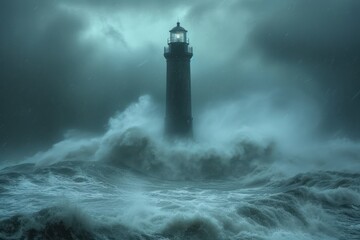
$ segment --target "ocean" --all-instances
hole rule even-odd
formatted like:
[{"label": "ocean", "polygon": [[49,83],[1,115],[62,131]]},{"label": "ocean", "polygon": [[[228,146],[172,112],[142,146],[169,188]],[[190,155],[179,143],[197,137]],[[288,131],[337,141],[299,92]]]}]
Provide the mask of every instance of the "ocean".
[{"label": "ocean", "polygon": [[[124,111],[118,113],[110,120],[106,131],[100,135],[83,134],[74,130],[67,132],[63,140],[55,144],[50,148],[23,159],[4,161],[0,169],[0,239],[246,239],[251,240],[280,239],[360,239],[360,144],[343,138],[323,140],[304,137],[304,131],[289,129],[293,121],[280,122],[276,125],[262,124],[248,124],[218,120],[216,126],[212,111],[194,126],[199,125],[195,140],[179,141],[167,141],[162,136],[162,116],[149,96],[144,96]],[[230,116],[223,112],[222,116]]]}]

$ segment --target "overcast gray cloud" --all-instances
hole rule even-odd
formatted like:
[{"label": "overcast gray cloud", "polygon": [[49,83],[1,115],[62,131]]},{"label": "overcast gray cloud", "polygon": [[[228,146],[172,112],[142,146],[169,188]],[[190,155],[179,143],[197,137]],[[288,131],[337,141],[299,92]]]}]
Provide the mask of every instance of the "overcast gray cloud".
[{"label": "overcast gray cloud", "polygon": [[280,1],[249,0],[199,1],[114,1],[78,1],[10,0],[0,2],[0,112],[0,147],[5,152],[19,147],[26,148],[45,143],[50,144],[60,138],[66,129],[79,129],[87,131],[101,131],[110,116],[144,94],[151,94],[159,104],[164,104],[165,62],[162,53],[168,34],[178,18],[189,31],[190,41],[194,48],[194,57],[192,62],[194,111],[195,118],[204,109],[218,102],[243,99],[259,94],[273,93],[270,104],[276,109],[316,107],[321,115],[320,130],[328,134],[340,134],[359,138],[360,104],[359,58],[360,52],[360,33],[358,29],[360,4],[358,0]]},{"label": "overcast gray cloud", "polygon": [[290,1],[290,3],[284,4],[275,11],[273,16],[267,16],[254,28],[248,41],[253,44],[255,49],[262,54],[267,61],[279,61],[280,66],[288,66],[308,74],[309,81],[315,82],[316,88],[314,92],[318,101],[322,103],[326,111],[325,123],[329,128],[337,127],[343,131],[349,132],[357,137],[359,133],[359,108],[360,100],[359,96],[360,86],[359,58],[360,54],[360,33],[357,29],[357,23],[360,19],[358,13],[360,9],[360,1]]}]

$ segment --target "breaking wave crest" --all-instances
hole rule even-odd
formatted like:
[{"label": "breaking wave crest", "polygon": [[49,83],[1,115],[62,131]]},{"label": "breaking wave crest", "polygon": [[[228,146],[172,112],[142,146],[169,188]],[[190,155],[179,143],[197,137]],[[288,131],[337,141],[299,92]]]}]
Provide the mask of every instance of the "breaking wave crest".
[{"label": "breaking wave crest", "polygon": [[88,138],[82,138],[73,133],[69,133],[66,139],[56,144],[49,151],[38,153],[27,161],[35,162],[39,165],[50,164],[61,161],[98,161],[107,162],[117,166],[130,168],[148,175],[171,179],[202,179],[232,177],[242,176],[259,171],[272,161],[272,156],[274,149],[274,141],[254,141],[248,138],[236,135],[222,142],[217,141],[198,142],[194,140],[180,140],[169,142],[164,139],[161,128],[162,121],[156,108],[149,96],[140,97],[139,102],[132,105],[123,112],[110,119],[108,129],[103,136]]},{"label": "breaking wave crest", "polygon": [[[287,117],[287,122],[282,119],[281,115],[273,118],[281,120],[256,122],[251,117],[246,123],[233,120],[239,118],[235,113],[242,108],[252,108],[254,103],[246,103],[251,106],[228,107],[222,112],[222,106],[202,114],[197,121],[198,131],[194,140],[179,140],[170,142],[164,139],[162,128],[163,124],[162,114],[149,96],[141,96],[139,101],[129,106],[125,111],[117,113],[114,117],[109,120],[108,127],[103,135],[90,137],[70,131],[65,135],[65,139],[53,145],[51,149],[36,154],[25,161],[41,166],[63,161],[82,161],[105,162],[115,166],[129,168],[147,175],[170,179],[220,179],[230,177],[245,177],[249,175],[258,178],[254,181],[266,181],[270,178],[283,175],[289,176],[314,169],[352,171],[360,168],[360,143],[354,142],[347,139],[316,139],[304,128],[300,134],[296,120],[298,116]],[[270,110],[260,110],[257,119],[262,117],[265,119]],[[240,112],[239,115],[246,115],[248,112]],[[221,117],[219,121],[213,119]],[[263,117],[260,113],[265,112]]]}]

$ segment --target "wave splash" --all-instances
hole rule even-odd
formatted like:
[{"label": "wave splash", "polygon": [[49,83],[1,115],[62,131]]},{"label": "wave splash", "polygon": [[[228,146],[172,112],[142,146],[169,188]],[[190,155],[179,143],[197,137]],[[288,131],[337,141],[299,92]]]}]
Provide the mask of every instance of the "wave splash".
[{"label": "wave splash", "polygon": [[[69,131],[66,135],[64,140],[57,143],[50,149],[36,154],[26,160],[40,166],[65,161],[90,161],[111,163],[115,166],[129,168],[147,175],[168,179],[220,179],[230,177],[246,178],[246,176],[254,177],[255,181],[263,182],[273,178],[284,176],[289,177],[298,173],[320,169],[325,170],[343,170],[348,172],[360,168],[360,143],[342,138],[324,139],[314,136],[314,129],[306,125],[303,118],[299,118],[299,113],[287,112],[286,119],[283,112],[271,112],[272,107],[265,105],[266,99],[258,100],[252,100],[215,107],[201,114],[198,119],[194,141],[180,141],[169,142],[165,140],[162,131],[163,121],[161,112],[149,96],[141,96],[138,102],[132,104],[124,111],[118,113],[109,120],[107,129],[103,135],[90,137],[82,135],[74,131]],[[257,106],[256,116],[251,116],[251,110]],[[242,122],[233,119],[243,119],[239,116],[246,116],[247,121]],[[299,133],[299,126],[303,127]]]},{"label": "wave splash", "polygon": [[[299,140],[292,142],[294,134],[273,136],[274,126],[269,127],[267,137],[251,134],[251,129],[237,128],[226,122],[221,127],[198,133],[198,141],[177,141],[170,143],[164,140],[161,128],[163,121],[157,107],[147,95],[124,111],[110,119],[107,131],[101,136],[86,137],[75,132],[69,132],[64,139],[48,150],[37,154],[23,162],[0,170],[0,196],[4,204],[0,206],[0,239],[195,239],[330,239],[357,239],[360,234],[360,175],[356,173],[359,143],[338,140],[325,144],[311,142],[300,151],[292,152],[292,148]],[[214,122],[201,121],[201,129],[214,128]],[[339,166],[346,166],[344,172]],[[337,171],[325,171],[329,168]],[[271,124],[266,123],[264,129]],[[241,131],[231,131],[236,128]]]},{"label": "wave splash", "polygon": [[27,160],[41,165],[47,165],[62,161],[94,161],[107,162],[117,166],[130,168],[148,175],[169,179],[206,179],[243,176],[259,171],[271,163],[275,144],[271,141],[254,141],[249,138],[236,135],[225,141],[218,141],[198,142],[194,140],[169,142],[164,139],[161,128],[163,124],[157,109],[149,96],[144,96],[123,112],[119,113],[109,121],[108,129],[103,136],[82,138],[73,133],[69,133],[66,139],[54,145],[50,150],[39,153]]}]

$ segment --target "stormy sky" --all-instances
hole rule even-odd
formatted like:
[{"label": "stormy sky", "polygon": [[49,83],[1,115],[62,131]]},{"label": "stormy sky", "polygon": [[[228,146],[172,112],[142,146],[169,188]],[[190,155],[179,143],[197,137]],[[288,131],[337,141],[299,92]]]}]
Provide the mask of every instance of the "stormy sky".
[{"label": "stormy sky", "polygon": [[175,1],[171,0],[76,0],[2,0],[0,4],[0,147],[1,153],[24,152],[50,145],[62,138],[65,131],[72,129],[95,133],[103,131],[109,118],[145,94],[150,94],[160,106],[164,105],[165,87],[165,61],[162,48],[166,45],[170,29],[175,26],[178,19],[189,32],[190,42],[194,49],[194,56],[192,60],[192,90],[195,122],[202,111],[223,102],[236,102],[256,96],[268,96],[263,100],[275,111],[299,111],[300,115],[313,123],[317,135],[336,136],[358,139],[360,135],[360,1],[356,0],[204,0]]}]

